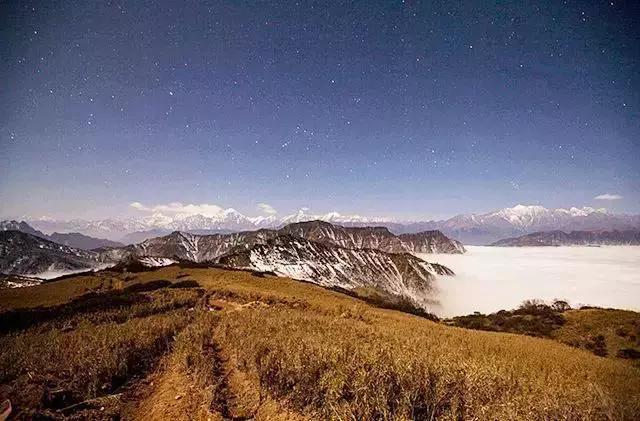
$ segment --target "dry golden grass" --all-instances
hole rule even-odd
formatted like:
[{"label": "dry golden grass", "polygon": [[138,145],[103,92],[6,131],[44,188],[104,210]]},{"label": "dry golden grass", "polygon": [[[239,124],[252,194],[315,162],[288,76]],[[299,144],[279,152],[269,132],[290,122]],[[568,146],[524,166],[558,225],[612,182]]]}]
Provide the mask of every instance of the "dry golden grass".
[{"label": "dry golden grass", "polygon": [[57,305],[67,302],[84,294],[91,291],[99,291],[111,289],[112,277],[101,275],[103,276],[81,276],[74,278],[66,279],[54,282],[47,282],[38,286],[12,289],[4,289],[0,290],[0,311],[3,311],[15,308],[22,308]]},{"label": "dry golden grass", "polygon": [[143,389],[135,404],[124,411],[123,419],[158,420],[222,419],[222,414],[211,405],[213,397],[219,395],[222,388],[223,380],[219,370],[215,371],[217,360],[212,333],[219,316],[210,312],[200,312],[191,319],[187,327],[177,336],[171,352],[163,358],[159,368],[148,380],[150,386]]},{"label": "dry golden grass", "polygon": [[[138,274],[125,282],[121,275],[111,274],[108,282],[100,280],[103,290],[163,279],[197,281],[204,291],[162,289],[142,294],[155,296],[155,310],[132,310],[126,318],[111,315],[112,309],[84,313],[84,321],[68,333],[45,328],[59,323],[52,319],[2,337],[3,352],[0,367],[10,372],[1,379],[5,386],[36,387],[39,383],[28,378],[29,367],[38,367],[37,372],[54,372],[58,382],[68,379],[62,373],[86,372],[78,379],[69,373],[69,382],[82,398],[99,394],[105,378],[118,378],[141,393],[128,395],[135,401],[117,414],[139,418],[156,407],[153,418],[194,419],[246,417],[268,419],[637,419],[640,412],[640,370],[624,361],[604,358],[551,340],[501,333],[475,331],[452,327],[395,311],[376,308],[358,299],[313,285],[282,278],[254,276],[248,272],[173,267]],[[73,301],[85,279],[79,278],[62,287],[74,296],[66,297],[58,291],[23,291],[27,307]],[[146,381],[136,381],[130,365],[119,366],[115,361],[134,361],[142,355],[150,359],[137,370],[142,377],[157,360],[162,361]],[[0,305],[20,311],[20,292],[0,293]],[[187,387],[184,398],[175,399],[174,391]],[[54,344],[40,356],[34,351],[47,344]],[[184,300],[177,310],[167,302]],[[70,342],[74,351],[61,349]],[[98,336],[110,339],[95,343]],[[149,378],[158,380],[151,386]]]},{"label": "dry golden grass", "polygon": [[11,396],[14,406],[28,412],[32,409],[43,410],[55,410],[114,391],[133,375],[145,371],[168,348],[172,338],[188,321],[183,310],[165,314],[130,320],[124,323],[110,322],[98,325],[85,321],[67,333],[52,329],[44,333],[35,333],[28,331],[15,335],[1,338],[0,345],[4,351],[0,357],[0,381],[6,388],[2,391]]},{"label": "dry golden grass", "polygon": [[187,324],[192,315],[187,309],[195,305],[203,293],[197,290],[166,289],[134,294],[115,290],[98,294],[91,293],[77,297],[67,303],[51,307],[14,309],[0,314],[1,329],[10,332],[0,337],[0,392],[11,397],[19,415],[25,418],[61,409],[77,403],[111,393],[127,382],[131,377],[146,371],[168,350],[174,335]]},{"label": "dry golden grass", "polygon": [[247,312],[237,312],[222,319],[218,335],[223,339],[224,347],[235,350],[243,367],[259,372],[262,385],[280,398],[291,402],[302,412],[317,412],[323,418],[356,419],[450,419],[468,418],[517,419],[631,419],[639,412],[640,373],[614,361],[600,360],[590,354],[548,341],[512,335],[463,331],[400,315],[362,314],[323,315],[281,308],[271,308]]}]

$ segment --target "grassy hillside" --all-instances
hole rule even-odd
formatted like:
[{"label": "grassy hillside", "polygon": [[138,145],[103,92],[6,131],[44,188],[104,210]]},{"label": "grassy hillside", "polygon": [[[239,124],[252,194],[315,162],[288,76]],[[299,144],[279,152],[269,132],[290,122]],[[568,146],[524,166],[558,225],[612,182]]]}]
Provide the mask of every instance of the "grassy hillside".
[{"label": "grassy hillside", "polygon": [[622,310],[597,308],[571,309],[565,301],[559,301],[549,304],[533,300],[524,302],[519,308],[509,311],[504,310],[487,315],[479,313],[457,317],[444,321],[450,325],[472,329],[489,331],[514,333],[553,339],[572,346],[588,350],[599,356],[626,359],[640,366],[640,313]]},{"label": "grassy hillside", "polygon": [[55,418],[196,419],[545,419],[636,419],[640,411],[640,370],[624,361],[606,358],[550,340],[510,334],[460,329],[397,311],[377,308],[362,300],[305,283],[244,272],[174,266],[151,272],[125,275],[105,272],[97,276],[81,276],[35,287],[0,291],[0,326],[4,327],[0,339],[0,396],[12,399],[18,419],[29,419],[38,414]]},{"label": "grassy hillside", "polygon": [[590,350],[598,355],[629,359],[640,365],[640,313],[622,310],[589,308],[590,309],[571,310],[564,313],[566,323],[552,334],[553,338],[570,345]]}]

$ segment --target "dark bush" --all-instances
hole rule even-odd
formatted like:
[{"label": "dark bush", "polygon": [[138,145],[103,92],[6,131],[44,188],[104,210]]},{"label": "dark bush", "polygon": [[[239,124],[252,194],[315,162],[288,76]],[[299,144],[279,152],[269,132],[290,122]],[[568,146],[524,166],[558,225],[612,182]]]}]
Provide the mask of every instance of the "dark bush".
[{"label": "dark bush", "polygon": [[580,310],[597,309],[602,309],[602,307],[595,306],[589,305],[584,305],[579,307]]},{"label": "dark bush", "polygon": [[630,359],[640,359],[640,351],[630,348],[623,348],[623,349],[618,350],[617,357],[621,358]]},{"label": "dark bush", "polygon": [[605,339],[603,335],[598,335],[590,338],[590,340],[586,343],[585,347],[596,355],[604,357],[608,355]]},{"label": "dark bush", "polygon": [[552,305],[548,305],[540,300],[526,300],[516,309],[511,311],[501,310],[499,312],[487,315],[476,312],[470,315],[456,317],[451,320],[451,324],[461,327],[478,330],[482,330],[515,333],[523,334],[540,337],[550,337],[553,331],[567,322],[561,312],[567,311],[568,305],[565,301],[556,300]]},{"label": "dark bush", "polygon": [[263,278],[267,276],[277,276],[274,272],[270,271],[251,271],[252,276],[259,277]]},{"label": "dark bush", "polygon": [[564,312],[572,309],[568,302],[565,300],[563,300],[555,299],[551,305],[552,309],[557,312]]},{"label": "dark bush", "polygon": [[173,284],[167,280],[155,280],[147,282],[136,284],[131,285],[124,288],[124,292],[144,292],[151,291],[162,288],[170,287]]},{"label": "dark bush", "polygon": [[201,286],[200,285],[197,281],[189,279],[190,280],[184,280],[173,283],[170,287],[171,288],[198,288]]}]

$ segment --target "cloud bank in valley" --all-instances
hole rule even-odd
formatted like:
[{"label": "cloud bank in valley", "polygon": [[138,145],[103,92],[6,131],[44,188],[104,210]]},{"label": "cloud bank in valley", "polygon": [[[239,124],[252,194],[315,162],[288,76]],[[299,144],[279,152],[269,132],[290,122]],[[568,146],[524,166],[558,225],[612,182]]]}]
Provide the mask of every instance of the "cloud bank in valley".
[{"label": "cloud bank in valley", "polygon": [[465,255],[427,254],[419,255],[425,260],[446,265],[457,274],[452,277],[439,277],[437,282],[441,307],[435,311],[443,316],[450,316],[468,314],[478,311],[486,313],[515,308],[525,299],[538,298],[549,301],[555,298],[567,299],[572,305],[586,304],[640,311],[640,246],[570,247],[532,247],[514,248],[467,246],[468,251]]}]

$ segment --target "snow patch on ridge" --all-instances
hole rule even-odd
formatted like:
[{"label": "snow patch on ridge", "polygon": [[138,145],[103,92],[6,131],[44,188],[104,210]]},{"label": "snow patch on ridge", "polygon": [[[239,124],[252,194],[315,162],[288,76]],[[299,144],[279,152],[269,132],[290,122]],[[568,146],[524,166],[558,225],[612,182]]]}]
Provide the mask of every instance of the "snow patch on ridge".
[{"label": "snow patch on ridge", "polygon": [[177,262],[176,260],[168,258],[152,257],[144,257],[139,259],[140,262],[144,265],[148,267],[159,267],[168,266]]}]

